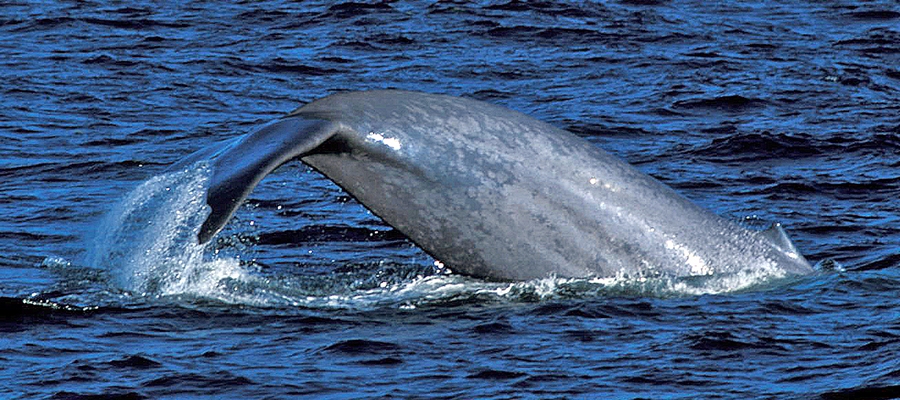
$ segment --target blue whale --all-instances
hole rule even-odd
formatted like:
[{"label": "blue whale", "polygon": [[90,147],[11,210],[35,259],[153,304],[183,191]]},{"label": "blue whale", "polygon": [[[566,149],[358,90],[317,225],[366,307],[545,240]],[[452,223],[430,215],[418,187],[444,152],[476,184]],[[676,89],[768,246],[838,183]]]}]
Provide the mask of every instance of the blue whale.
[{"label": "blue whale", "polygon": [[662,183],[577,136],[510,109],[471,99],[406,91],[386,90],[334,94],[310,103],[256,131],[198,151],[175,165],[177,169],[205,159],[213,170],[205,200],[212,210],[197,236],[202,244],[218,233],[257,184],[281,164],[297,159],[323,173],[374,213],[456,273],[494,280],[527,280],[551,276],[566,277],[665,274],[678,277],[765,270],[784,275],[810,273],[812,268],[777,224],[765,231],[751,231],[697,206]]}]

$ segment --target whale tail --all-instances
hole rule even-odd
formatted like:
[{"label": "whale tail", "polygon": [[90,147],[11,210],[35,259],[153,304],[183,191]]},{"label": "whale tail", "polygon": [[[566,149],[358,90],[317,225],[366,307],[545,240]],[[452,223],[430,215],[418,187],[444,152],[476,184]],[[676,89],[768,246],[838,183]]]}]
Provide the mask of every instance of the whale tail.
[{"label": "whale tail", "polygon": [[306,119],[299,117],[286,117],[268,125],[250,134],[199,150],[177,164],[172,168],[183,168],[196,162],[206,160],[210,162],[212,171],[206,200],[212,211],[202,226],[198,234],[198,243],[206,243],[222,229],[249,194],[264,177],[284,163],[311,153],[339,130],[340,124],[327,120]]}]

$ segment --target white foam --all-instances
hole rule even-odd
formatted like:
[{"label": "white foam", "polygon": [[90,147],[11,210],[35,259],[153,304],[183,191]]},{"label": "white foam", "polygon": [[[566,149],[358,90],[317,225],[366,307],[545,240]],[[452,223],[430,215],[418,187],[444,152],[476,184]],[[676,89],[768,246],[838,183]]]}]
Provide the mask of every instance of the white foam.
[{"label": "white foam", "polygon": [[199,163],[187,169],[154,177],[136,188],[111,210],[99,227],[87,260],[90,265],[108,270],[113,284],[123,290],[142,296],[158,296],[187,295],[221,297],[218,292],[224,279],[243,279],[248,275],[237,259],[224,259],[204,260],[204,247],[196,242],[199,228],[210,212],[204,200],[210,172],[206,164]]}]

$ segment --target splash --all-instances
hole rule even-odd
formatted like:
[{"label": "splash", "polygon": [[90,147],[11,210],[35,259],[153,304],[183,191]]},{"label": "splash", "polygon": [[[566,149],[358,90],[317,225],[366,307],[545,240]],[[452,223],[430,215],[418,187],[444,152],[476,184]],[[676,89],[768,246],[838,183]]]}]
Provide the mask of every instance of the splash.
[{"label": "splash", "polygon": [[109,271],[111,283],[122,290],[141,296],[167,296],[183,294],[216,297],[224,279],[244,279],[248,275],[237,259],[224,259],[204,260],[204,246],[199,244],[196,239],[199,228],[210,212],[204,200],[210,174],[209,165],[199,163],[181,171],[173,172],[155,177],[142,184],[130,193],[111,211],[100,225],[92,248],[87,259],[89,264]]},{"label": "splash", "polygon": [[[257,292],[266,294],[266,307],[283,306],[313,309],[352,309],[357,310],[390,308],[409,309],[479,304],[532,303],[559,300],[573,300],[603,297],[642,297],[667,298],[729,293],[759,289],[782,277],[763,271],[745,271],[733,274],[711,275],[700,277],[640,276],[619,275],[606,278],[568,278],[550,277],[521,282],[490,282],[454,274],[445,270],[432,274],[421,274],[405,279],[397,279],[361,288],[342,280],[335,282],[335,276],[283,277],[277,280],[268,280],[266,287],[257,287]],[[328,287],[325,292],[310,287]],[[371,279],[359,276],[356,281]],[[379,275],[375,270],[366,273]]]}]

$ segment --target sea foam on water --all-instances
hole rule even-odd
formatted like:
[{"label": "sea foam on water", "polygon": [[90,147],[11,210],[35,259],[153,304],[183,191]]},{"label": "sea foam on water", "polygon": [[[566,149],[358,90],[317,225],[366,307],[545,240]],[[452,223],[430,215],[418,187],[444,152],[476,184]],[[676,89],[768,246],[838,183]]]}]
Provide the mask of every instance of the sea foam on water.
[{"label": "sea foam on water", "polygon": [[100,225],[88,258],[89,264],[109,270],[113,285],[132,294],[146,296],[192,295],[218,297],[216,293],[223,279],[243,279],[247,274],[237,259],[222,259],[204,260],[204,247],[196,239],[199,228],[210,212],[204,200],[210,174],[208,165],[199,163],[184,170],[166,173],[152,178],[137,187],[112,209]]}]

